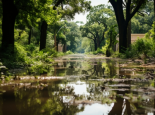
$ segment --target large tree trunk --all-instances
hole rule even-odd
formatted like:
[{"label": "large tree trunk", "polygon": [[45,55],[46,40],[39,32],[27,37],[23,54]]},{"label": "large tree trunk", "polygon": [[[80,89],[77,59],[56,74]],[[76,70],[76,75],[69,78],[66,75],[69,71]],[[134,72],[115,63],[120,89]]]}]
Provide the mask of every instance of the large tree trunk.
[{"label": "large tree trunk", "polygon": [[66,42],[63,47],[63,52],[66,52]]},{"label": "large tree trunk", "polygon": [[47,22],[45,21],[42,22],[41,30],[40,43],[40,51],[45,48],[46,48],[46,43],[47,29]]},{"label": "large tree trunk", "polygon": [[154,1],[154,41],[155,39],[155,0]]},{"label": "large tree trunk", "polygon": [[[131,42],[131,19],[128,24],[127,35],[127,47],[130,48]],[[130,14],[132,12],[131,8],[130,10]]]},{"label": "large tree trunk", "polygon": [[20,40],[22,32],[21,30],[19,33],[18,40]]},{"label": "large tree trunk", "polygon": [[113,1],[115,0],[110,0],[111,3],[114,9],[118,25],[119,31],[119,52],[121,53],[125,52],[123,51],[126,50],[127,46],[127,24],[124,18],[124,16],[122,4],[122,0],[120,0],[116,2]]},{"label": "large tree trunk", "polygon": [[31,40],[32,32],[32,28],[30,28],[29,34],[28,43],[30,46]]},{"label": "large tree trunk", "polygon": [[57,50],[57,43],[56,36],[56,32],[54,35],[54,45],[56,52]]},{"label": "large tree trunk", "polygon": [[127,39],[127,47],[129,48],[131,44],[131,20],[128,24]]},{"label": "large tree trunk", "polygon": [[141,7],[144,2],[145,4],[145,0],[139,0],[139,1],[135,7],[132,13],[130,9],[131,7],[130,8],[131,2],[131,0],[128,0],[127,4],[126,5],[126,19],[124,18],[123,5],[122,7],[123,1],[124,0],[109,0],[109,1],[112,5],[114,9],[117,21],[119,28],[119,52],[122,53],[125,51],[128,46],[127,34],[127,30],[128,24],[131,19],[140,8]]},{"label": "large tree trunk", "polygon": [[58,51],[58,46],[59,42],[57,42],[56,47],[56,51]]},{"label": "large tree trunk", "polygon": [[119,26],[119,51],[120,53],[124,53],[124,52],[127,48],[127,26],[125,24],[121,23]]},{"label": "large tree trunk", "polygon": [[[155,39],[155,0],[154,1],[154,41]],[[155,98],[154,100],[154,108],[155,110]],[[155,86],[155,81],[154,83],[154,88]],[[155,115],[155,111],[154,111],[154,115]]]},{"label": "large tree trunk", "polygon": [[96,39],[92,40],[94,41],[95,51],[97,51],[97,40]]},{"label": "large tree trunk", "polygon": [[96,37],[97,41],[97,48],[100,48],[100,42],[98,32],[97,33],[97,39]]},{"label": "large tree trunk", "polygon": [[97,48],[100,48],[100,42],[98,37],[97,40]]},{"label": "large tree trunk", "polygon": [[2,39],[2,51],[4,52],[8,50],[8,47],[11,54],[12,53],[13,55],[14,51],[14,28],[16,16],[18,15],[18,10],[14,3],[14,0],[2,0],[3,13],[2,26],[2,34],[3,32]]}]

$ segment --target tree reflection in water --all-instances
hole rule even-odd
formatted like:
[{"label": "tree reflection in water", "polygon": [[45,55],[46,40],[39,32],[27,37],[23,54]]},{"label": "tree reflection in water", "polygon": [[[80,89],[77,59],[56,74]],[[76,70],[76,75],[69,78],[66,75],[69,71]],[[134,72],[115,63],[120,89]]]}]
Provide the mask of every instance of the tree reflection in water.
[{"label": "tree reflection in water", "polygon": [[[16,99],[11,99],[16,101],[14,102],[13,103],[14,107],[16,107],[14,113],[25,115],[42,115],[40,114],[47,115],[74,115],[74,114],[84,110],[84,106],[83,105],[80,109],[78,106],[79,105],[74,104],[75,98],[72,87],[67,87],[64,83],[63,87],[59,84],[63,82],[58,81],[56,82],[51,82],[49,86],[48,87],[44,87],[41,89],[35,87],[31,87],[15,88],[14,92],[11,96],[15,98]],[[70,98],[68,97],[73,97],[73,100],[71,100],[67,102],[65,102],[65,98],[62,97]],[[4,99],[3,97],[3,101],[5,100],[6,96],[6,94]],[[4,103],[3,106],[3,107],[5,106],[6,107]],[[5,113],[5,111],[3,112],[4,113]],[[6,110],[8,109],[4,109]],[[7,111],[6,113],[8,113]]]},{"label": "tree reflection in water", "polygon": [[[119,65],[118,61],[110,60],[101,60],[101,61],[93,59],[88,59],[81,61],[72,60],[69,62],[60,62],[54,65],[54,70],[50,73],[50,77],[52,75],[59,76],[63,76],[67,79],[59,80],[43,81],[35,80],[29,86],[25,86],[15,85],[15,87],[2,85],[5,90],[8,90],[1,95],[0,96],[0,107],[3,108],[0,112],[0,114],[5,115],[12,115],[10,114],[20,115],[73,115],[77,113],[81,113],[90,105],[97,108],[98,107],[94,103],[105,105],[109,107],[108,109],[109,115],[116,115],[114,114],[121,115],[142,114],[151,113],[151,111],[147,110],[141,107],[153,107],[154,100],[147,97],[149,94],[146,92],[138,92],[137,88],[144,87],[150,87],[150,82],[142,82],[124,81],[124,80],[117,82],[112,79],[119,78],[117,75],[121,74],[119,70]],[[138,100],[138,95],[146,97],[143,100],[142,98]],[[45,82],[49,86],[40,85]],[[131,93],[134,99],[130,99]],[[77,92],[77,87],[81,92]],[[129,87],[125,87],[125,85],[130,85]],[[26,82],[21,80],[20,82]],[[129,84],[134,84],[132,86]],[[121,97],[116,95],[121,95]]]}]

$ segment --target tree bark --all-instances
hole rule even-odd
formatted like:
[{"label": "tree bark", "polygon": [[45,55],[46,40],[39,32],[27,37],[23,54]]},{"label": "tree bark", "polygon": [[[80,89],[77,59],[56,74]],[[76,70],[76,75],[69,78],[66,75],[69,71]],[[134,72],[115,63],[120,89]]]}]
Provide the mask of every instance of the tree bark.
[{"label": "tree bark", "polygon": [[128,0],[126,9],[126,20],[124,17],[123,8],[122,4],[124,3],[122,1],[124,0],[109,0],[109,1],[112,5],[114,9],[116,17],[117,23],[118,23],[119,31],[119,51],[120,53],[124,53],[124,52],[127,48],[128,47],[127,32],[128,24],[131,19],[140,8],[145,1],[143,0],[139,0],[139,2],[138,2],[136,7],[134,8],[133,12],[130,12],[130,10],[131,0]]},{"label": "tree bark", "polygon": [[54,35],[54,43],[55,49],[57,52],[57,43],[56,36],[56,32]]},{"label": "tree bark", "polygon": [[116,2],[114,0],[110,0],[110,2],[112,5],[114,9],[118,25],[119,31],[119,52],[122,53],[123,53],[123,52],[127,47],[127,25],[125,21],[124,16],[122,4],[122,0],[120,0]]},{"label": "tree bark", "polygon": [[127,47],[129,48],[131,44],[131,20],[128,24],[127,39]]},{"label": "tree bark", "polygon": [[[47,27],[48,25],[46,21],[43,21],[41,28],[41,32],[40,41],[40,50],[44,49],[46,46],[46,41],[47,31]],[[59,0],[55,5],[53,8],[53,10],[56,10],[56,7],[60,4],[62,3],[60,1],[62,0]],[[53,37],[56,38],[56,36]],[[56,42],[55,45],[56,46]],[[56,49],[56,47],[54,48]]]},{"label": "tree bark", "polygon": [[47,29],[47,22],[45,21],[43,21],[41,26],[41,30],[40,43],[40,51],[45,48],[46,48],[46,43]]},{"label": "tree bark", "polygon": [[66,52],[66,42],[63,47],[63,52]]},{"label": "tree bark", "polygon": [[98,32],[97,33],[97,48],[100,48],[100,42]]},{"label": "tree bark", "polygon": [[56,46],[56,50],[58,53],[58,46],[59,42],[57,42]]},{"label": "tree bark", "polygon": [[97,51],[97,43],[95,39],[94,41],[95,51]]},{"label": "tree bark", "polygon": [[18,40],[20,40],[22,31],[19,32]]},{"label": "tree bark", "polygon": [[120,24],[119,27],[119,51],[120,53],[124,53],[124,52],[127,48],[127,25],[123,24]]},{"label": "tree bark", "polygon": [[97,38],[97,48],[100,48],[100,45],[99,38]]},{"label": "tree bark", "polygon": [[32,28],[30,28],[29,34],[28,43],[30,46],[31,40],[32,32]]},{"label": "tree bark", "polygon": [[155,0],[154,1],[154,41],[155,39]]},{"label": "tree bark", "polygon": [[[155,0],[154,1],[154,41],[155,39]],[[155,107],[155,98],[154,100],[154,109]],[[155,86],[155,81],[154,83],[154,88]],[[155,111],[154,110],[154,115],[155,115]]]},{"label": "tree bark", "polygon": [[3,13],[2,26],[2,34],[3,32],[2,39],[2,52],[4,52],[8,50],[9,47],[9,50],[13,55],[14,51],[14,28],[16,16],[18,15],[18,10],[14,3],[14,0],[2,0]]}]

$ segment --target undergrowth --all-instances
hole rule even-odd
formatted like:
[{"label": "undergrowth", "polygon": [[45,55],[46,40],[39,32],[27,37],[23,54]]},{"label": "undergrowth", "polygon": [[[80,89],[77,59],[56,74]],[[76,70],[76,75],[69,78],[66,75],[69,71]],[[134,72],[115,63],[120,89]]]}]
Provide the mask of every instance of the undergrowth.
[{"label": "undergrowth", "polygon": [[11,69],[15,69],[26,68],[28,73],[35,73],[39,71],[39,73],[42,73],[47,72],[48,68],[49,70],[49,65],[51,66],[53,62],[54,62],[53,57],[58,57],[70,54],[72,54],[72,52],[70,51],[65,52],[67,53],[59,52],[55,51],[53,47],[53,49],[47,48],[40,51],[39,52],[39,47],[38,47],[33,44],[28,45],[24,46],[20,45],[19,43],[15,42],[14,53],[9,52],[10,50],[8,47],[8,51],[3,53],[2,58],[1,56],[1,61],[7,68]]}]

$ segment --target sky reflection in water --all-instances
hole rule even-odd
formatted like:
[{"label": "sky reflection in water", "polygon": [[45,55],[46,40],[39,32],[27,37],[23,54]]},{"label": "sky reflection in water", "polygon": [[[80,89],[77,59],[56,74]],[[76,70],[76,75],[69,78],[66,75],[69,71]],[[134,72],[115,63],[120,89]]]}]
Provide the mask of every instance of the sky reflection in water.
[{"label": "sky reflection in water", "polygon": [[107,115],[111,110],[114,104],[115,103],[109,104],[111,105],[103,104],[104,105],[96,103],[91,105],[87,105],[86,104],[85,109],[84,111],[77,114],[78,115]]}]

